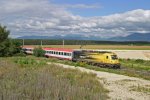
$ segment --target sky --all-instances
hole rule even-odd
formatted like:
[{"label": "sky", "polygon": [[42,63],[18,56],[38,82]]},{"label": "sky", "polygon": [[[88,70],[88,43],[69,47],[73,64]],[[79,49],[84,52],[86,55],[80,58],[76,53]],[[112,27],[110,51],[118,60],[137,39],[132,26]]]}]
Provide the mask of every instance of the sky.
[{"label": "sky", "polygon": [[75,35],[87,37],[111,38],[111,37],[126,36],[135,33],[140,33],[145,34],[150,33],[150,0],[0,0],[0,24],[8,27],[11,32],[10,36],[14,38],[24,36],[52,36],[59,35],[63,36],[70,35],[75,36]]}]

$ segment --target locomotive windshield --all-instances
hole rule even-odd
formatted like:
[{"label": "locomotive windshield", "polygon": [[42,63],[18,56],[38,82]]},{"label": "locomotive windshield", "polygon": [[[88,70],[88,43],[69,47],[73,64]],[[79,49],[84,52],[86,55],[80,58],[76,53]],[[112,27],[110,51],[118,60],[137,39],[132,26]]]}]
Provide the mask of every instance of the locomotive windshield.
[{"label": "locomotive windshield", "polygon": [[118,59],[117,55],[111,55],[112,60],[114,60]]}]

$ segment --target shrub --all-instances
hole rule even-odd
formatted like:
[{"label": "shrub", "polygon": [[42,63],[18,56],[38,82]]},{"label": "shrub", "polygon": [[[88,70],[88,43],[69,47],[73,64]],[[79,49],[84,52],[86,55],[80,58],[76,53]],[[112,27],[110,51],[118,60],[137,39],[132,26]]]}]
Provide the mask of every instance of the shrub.
[{"label": "shrub", "polygon": [[40,47],[36,48],[34,48],[33,53],[34,56],[39,57],[44,57],[45,53],[45,51]]},{"label": "shrub", "polygon": [[25,53],[21,52],[16,54],[13,56],[24,57],[27,55]]},{"label": "shrub", "polygon": [[144,60],[140,59],[135,60],[136,63],[144,63]]},{"label": "shrub", "polygon": [[39,60],[28,57],[17,57],[19,58],[14,58],[14,62],[18,64],[22,67],[32,67],[32,66],[36,67],[44,65],[46,65],[46,61],[44,60]]}]

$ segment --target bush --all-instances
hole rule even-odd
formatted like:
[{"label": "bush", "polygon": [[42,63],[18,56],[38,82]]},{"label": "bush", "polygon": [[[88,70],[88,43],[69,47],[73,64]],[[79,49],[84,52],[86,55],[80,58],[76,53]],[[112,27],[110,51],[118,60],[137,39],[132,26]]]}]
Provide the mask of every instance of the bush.
[{"label": "bush", "polygon": [[144,63],[144,60],[140,59],[135,60],[136,63]]},{"label": "bush", "polygon": [[45,51],[40,47],[36,48],[34,48],[33,53],[34,56],[39,57],[44,57],[45,53]]},{"label": "bush", "polygon": [[10,39],[5,40],[4,42],[0,43],[0,57],[5,57],[12,56],[16,54],[21,52],[21,48],[19,43]]},{"label": "bush", "polygon": [[26,57],[26,54],[22,52],[16,54],[13,56],[22,57]]},{"label": "bush", "polygon": [[16,57],[18,58],[14,58],[14,62],[18,64],[22,67],[29,67],[34,66],[35,67],[42,66],[47,64],[45,60],[38,60],[33,58],[27,57]]}]

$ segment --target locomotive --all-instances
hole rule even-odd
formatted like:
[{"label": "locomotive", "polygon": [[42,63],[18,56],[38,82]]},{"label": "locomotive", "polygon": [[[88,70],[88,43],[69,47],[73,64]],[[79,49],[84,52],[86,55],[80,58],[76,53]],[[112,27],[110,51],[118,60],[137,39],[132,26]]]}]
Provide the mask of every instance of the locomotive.
[{"label": "locomotive", "polygon": [[[56,58],[66,60],[68,60],[76,62],[82,62],[87,63],[87,64],[96,66],[106,68],[120,68],[120,64],[118,58],[116,54],[112,52],[104,52],[96,51],[80,50],[67,49],[59,48],[41,48],[46,51],[45,56],[46,57],[51,58],[49,57]],[[33,54],[33,49],[35,48],[31,47],[23,47],[23,51],[28,54]]]}]

